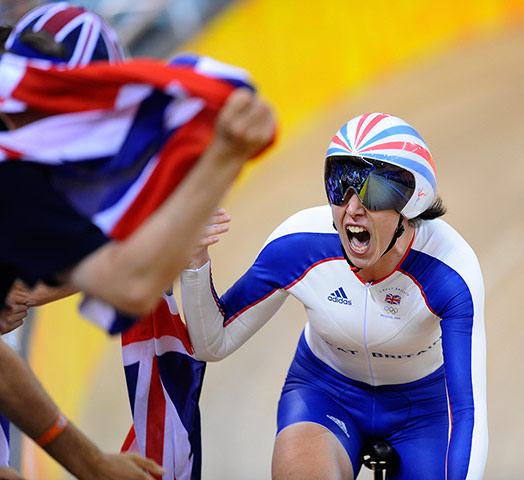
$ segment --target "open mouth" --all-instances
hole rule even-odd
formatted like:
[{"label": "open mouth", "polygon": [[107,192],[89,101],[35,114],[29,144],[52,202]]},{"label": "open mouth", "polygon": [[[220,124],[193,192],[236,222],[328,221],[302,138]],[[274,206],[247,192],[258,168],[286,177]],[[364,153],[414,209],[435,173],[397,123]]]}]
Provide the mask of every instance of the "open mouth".
[{"label": "open mouth", "polygon": [[365,228],[358,226],[348,226],[347,231],[349,242],[351,249],[356,253],[361,254],[367,251],[369,246],[371,238],[369,232]]}]

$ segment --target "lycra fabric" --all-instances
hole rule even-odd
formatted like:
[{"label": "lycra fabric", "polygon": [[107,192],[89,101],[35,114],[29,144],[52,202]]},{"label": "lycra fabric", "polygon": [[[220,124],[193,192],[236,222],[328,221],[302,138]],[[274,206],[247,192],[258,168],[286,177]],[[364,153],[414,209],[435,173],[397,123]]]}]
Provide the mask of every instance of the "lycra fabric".
[{"label": "lycra fabric", "polygon": [[[334,371],[352,381],[364,383],[374,388],[390,385],[401,385],[422,380],[443,367],[449,420],[440,432],[447,437],[446,475],[449,480],[480,479],[485,465],[487,450],[486,387],[483,279],[477,259],[471,248],[451,226],[439,219],[417,223],[411,245],[395,270],[388,277],[372,282],[365,282],[350,267],[344,258],[339,236],[333,226],[330,206],[322,206],[301,211],[286,220],[268,238],[253,265],[226,293],[220,296],[214,291],[209,262],[197,270],[185,270],[182,275],[182,295],[184,312],[197,357],[203,360],[218,360],[234,352],[262,327],[291,295],[303,304],[308,318],[303,335],[312,354]],[[439,400],[433,407],[440,412],[442,404]]]},{"label": "lycra fabric", "polygon": [[346,450],[352,462],[354,474],[358,475],[362,461],[362,450],[365,445],[378,440],[387,441],[394,447],[401,460],[395,469],[388,469],[388,479],[397,480],[441,479],[446,477],[449,420],[444,368],[440,368],[426,377],[410,383],[375,386],[351,380],[327,366],[312,353],[302,334],[282,392],[278,408],[278,432],[295,423],[310,422],[322,425],[335,435]]}]

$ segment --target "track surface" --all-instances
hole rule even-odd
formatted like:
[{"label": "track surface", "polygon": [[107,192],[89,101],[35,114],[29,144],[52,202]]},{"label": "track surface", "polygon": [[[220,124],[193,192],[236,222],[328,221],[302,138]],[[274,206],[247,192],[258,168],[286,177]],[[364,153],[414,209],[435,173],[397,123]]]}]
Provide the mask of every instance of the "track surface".
[{"label": "track surface", "polygon": [[[522,455],[524,420],[521,397],[524,393],[523,355],[524,323],[521,318],[524,260],[523,248],[524,228],[523,202],[524,108],[524,63],[520,58],[524,49],[523,31],[513,31],[497,37],[479,41],[411,70],[398,71],[383,78],[351,98],[341,99],[327,108],[291,141],[275,150],[262,162],[251,167],[251,171],[230,193],[224,204],[233,218],[230,232],[212,251],[214,280],[220,294],[250,265],[267,236],[279,223],[297,210],[325,203],[322,181],[323,157],[331,136],[347,120],[363,112],[380,111],[397,115],[414,125],[428,143],[436,163],[440,192],[450,212],[444,218],[456,228],[474,248],[481,262],[486,286],[486,326],[488,345],[488,394],[490,450],[484,478],[490,480],[515,480],[524,478]],[[281,386],[306,317],[299,303],[290,298],[275,317],[247,344],[226,360],[208,366],[201,404],[203,420],[203,480],[269,480],[277,401]],[[114,380],[121,374],[119,347],[116,341],[95,388],[84,423],[86,431],[108,449],[117,449],[129,426],[126,406],[119,405],[110,413],[107,406],[126,401],[123,381]],[[105,411],[110,422],[92,421]],[[358,479],[373,478],[366,470]]]}]

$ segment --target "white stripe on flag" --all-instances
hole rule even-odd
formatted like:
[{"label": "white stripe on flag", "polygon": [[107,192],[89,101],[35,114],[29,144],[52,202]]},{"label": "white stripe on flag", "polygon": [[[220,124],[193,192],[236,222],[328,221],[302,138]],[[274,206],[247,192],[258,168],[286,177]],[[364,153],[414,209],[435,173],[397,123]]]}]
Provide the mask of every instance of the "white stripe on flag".
[{"label": "white stripe on flag", "polygon": [[128,366],[143,361],[146,355],[152,356],[155,355],[159,356],[169,352],[177,352],[189,356],[185,347],[181,340],[175,337],[166,335],[161,337],[158,339],[152,339],[130,343],[122,347],[122,351],[124,366]]},{"label": "white stripe on flag", "polygon": [[[182,423],[177,411],[164,389],[166,400],[166,421],[164,435],[164,464],[171,475],[163,478],[166,480],[176,478],[176,480],[191,480],[191,476],[193,468],[193,457],[187,431]],[[173,452],[175,456],[173,459]]]},{"label": "white stripe on flag", "polygon": [[10,113],[20,112],[25,110],[25,105],[23,102],[9,98],[14,90],[18,85],[25,74],[27,62],[23,58],[16,55],[6,53],[2,55],[2,60],[0,63],[0,78],[3,80],[0,83],[0,97],[10,99],[3,102],[1,109],[3,112]]},{"label": "white stripe on flag", "polygon": [[154,156],[145,167],[135,182],[131,185],[120,199],[108,209],[96,213],[92,218],[92,222],[102,230],[105,234],[109,235],[113,228],[137,197],[140,193],[154,171],[159,161],[159,156]]},{"label": "white stripe on flag", "polygon": [[73,113],[57,115],[37,121],[10,132],[2,138],[2,145],[22,154],[23,159],[30,160],[37,159],[41,162],[48,164],[59,164],[65,161],[74,161],[105,157],[115,155],[120,149],[133,122],[136,111],[136,106],[123,111],[112,112],[102,111],[96,111]]},{"label": "white stripe on flag", "polygon": [[135,401],[133,407],[133,419],[135,427],[136,438],[141,452],[145,452],[147,429],[147,418],[149,394],[150,388],[152,369],[153,351],[149,349],[147,345],[145,345],[143,355],[139,365],[139,368],[135,396]]},{"label": "white stripe on flag", "polygon": [[8,466],[9,464],[9,458],[10,454],[9,443],[2,427],[0,427],[0,466]]},{"label": "white stripe on flag", "polygon": [[79,310],[82,316],[99,326],[106,331],[110,330],[115,320],[115,308],[111,305],[97,298],[85,295],[80,305]]},{"label": "white stripe on flag", "polygon": [[164,113],[164,122],[168,129],[175,129],[185,124],[194,118],[205,106],[204,100],[200,98],[191,98],[183,100],[177,99],[176,98],[168,104]]},{"label": "white stripe on flag", "polygon": [[195,66],[195,71],[211,77],[220,78],[229,78],[241,80],[246,83],[250,83],[250,74],[245,70],[236,66],[223,63],[213,58],[204,56],[199,58]]}]

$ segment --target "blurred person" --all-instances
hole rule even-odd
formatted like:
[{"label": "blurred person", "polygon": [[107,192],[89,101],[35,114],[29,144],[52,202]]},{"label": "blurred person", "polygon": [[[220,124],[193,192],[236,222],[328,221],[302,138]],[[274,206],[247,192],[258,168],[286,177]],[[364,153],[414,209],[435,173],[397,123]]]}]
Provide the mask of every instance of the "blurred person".
[{"label": "blurred person", "polygon": [[446,212],[436,190],[436,172],[429,149],[417,131],[398,117],[376,113],[358,116],[343,126],[333,137],[325,161],[325,186],[329,205],[304,210],[287,219],[267,239],[252,267],[221,297],[215,293],[207,248],[201,248],[181,277],[183,310],[196,357],[204,361],[219,361],[237,350],[275,314],[290,294],[303,304],[308,318],[279,400],[277,433],[272,462],[272,479],[354,479],[360,471],[365,446],[377,440],[388,441],[400,455],[397,470],[387,474],[390,479],[481,479],[487,455],[487,426],[485,380],[484,286],[480,268],[473,250],[452,227],[439,218]]},{"label": "blurred person", "polygon": [[[0,64],[0,79],[4,78],[0,109],[11,131],[0,133],[2,196],[4,230],[11,233],[2,240],[2,276],[0,294],[2,303],[15,277],[32,286],[40,279],[62,284],[66,279],[73,287],[105,300],[124,312],[139,315],[152,310],[164,289],[178,274],[218,202],[248,159],[262,150],[272,139],[274,124],[269,108],[247,88],[248,82],[233,84],[189,69],[186,65],[170,66],[151,61],[122,62],[123,54],[113,29],[92,12],[61,2],[38,7],[20,20],[7,40]],[[108,234],[119,240],[128,237],[125,242],[108,242]],[[227,100],[226,106],[215,125],[214,119]],[[134,215],[134,221],[121,218]]]},{"label": "blurred person", "polygon": [[[170,65],[154,60],[126,60],[114,30],[93,12],[61,2],[42,5],[27,13],[8,34],[0,61],[0,110],[9,131],[0,133],[0,218],[4,229],[0,242],[0,294],[5,331],[22,323],[28,307],[80,290],[88,294],[83,312],[113,335],[134,325],[150,325],[149,319],[155,317],[164,331],[168,329],[175,346],[185,332],[171,305],[166,311],[164,291],[184,266],[216,206],[245,164],[273,141],[275,124],[271,110],[256,94],[246,73],[208,58],[178,57]],[[189,422],[195,418],[203,363],[184,360],[170,375],[186,379],[180,390],[168,394],[180,397],[191,406],[186,416]],[[36,300],[15,298],[20,284],[30,288],[44,284],[49,296]],[[12,310],[15,304],[22,305],[20,312]],[[199,442],[196,431],[190,440]],[[0,408],[12,421],[16,418]],[[164,345],[159,357],[167,353]]]},{"label": "blurred person", "polygon": [[[0,363],[3,372],[0,376],[0,411],[77,478],[89,480],[95,479],[136,480],[151,478],[146,472],[156,475],[162,475],[165,471],[153,461],[134,453],[116,454],[107,454],[102,452],[70,422],[61,413],[21,358],[0,338]],[[10,480],[24,479],[12,467],[0,466],[0,478]]]}]

